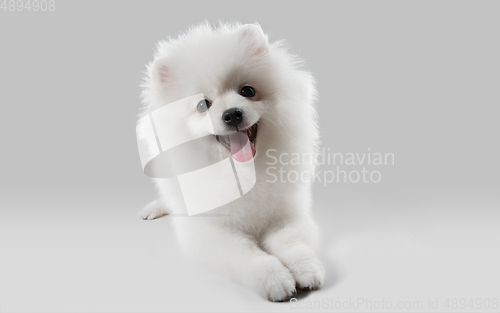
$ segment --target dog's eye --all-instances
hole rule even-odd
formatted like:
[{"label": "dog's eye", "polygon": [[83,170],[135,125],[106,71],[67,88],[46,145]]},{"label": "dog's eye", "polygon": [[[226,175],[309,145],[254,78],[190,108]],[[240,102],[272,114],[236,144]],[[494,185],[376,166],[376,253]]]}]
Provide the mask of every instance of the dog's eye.
[{"label": "dog's eye", "polygon": [[254,88],[250,86],[245,86],[241,88],[240,95],[244,97],[250,98],[255,96],[256,92]]},{"label": "dog's eye", "polygon": [[198,103],[197,108],[198,112],[203,113],[204,113],[208,110],[211,105],[210,101],[209,101],[205,99],[203,100],[202,100]]}]

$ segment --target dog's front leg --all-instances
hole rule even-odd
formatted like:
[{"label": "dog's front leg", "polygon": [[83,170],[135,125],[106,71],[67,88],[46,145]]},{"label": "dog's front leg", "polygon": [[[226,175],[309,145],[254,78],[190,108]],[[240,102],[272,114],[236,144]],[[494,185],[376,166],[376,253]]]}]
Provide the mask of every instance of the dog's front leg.
[{"label": "dog's front leg", "polygon": [[307,289],[314,290],[319,288],[324,280],[324,270],[322,265],[316,255],[314,249],[318,241],[318,234],[317,227],[309,216],[304,215],[292,218],[286,222],[284,222],[268,231],[262,239],[262,245],[265,251],[277,257],[292,273],[300,289]]},{"label": "dog's front leg", "polygon": [[215,270],[242,284],[255,290],[272,301],[283,301],[289,299],[295,292],[295,279],[287,268],[274,256],[268,254],[259,247],[256,240],[240,231],[214,225],[203,221],[200,216],[199,220],[182,221],[177,226],[178,235],[182,245],[187,251],[206,263]]}]

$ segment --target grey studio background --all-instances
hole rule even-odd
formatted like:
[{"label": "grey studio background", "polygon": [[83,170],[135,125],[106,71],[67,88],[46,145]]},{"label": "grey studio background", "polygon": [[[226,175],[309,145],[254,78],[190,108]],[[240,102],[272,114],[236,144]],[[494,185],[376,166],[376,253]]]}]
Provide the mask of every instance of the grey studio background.
[{"label": "grey studio background", "polygon": [[[494,1],[378,2],[192,2],[56,1],[54,12],[0,10],[0,101],[1,105],[0,226],[0,312],[139,312],[206,311],[482,312],[499,312],[500,281],[499,114],[499,3]],[[140,79],[157,41],[174,35],[205,19],[213,23],[224,21],[259,22],[272,40],[287,39],[292,52],[300,54],[317,79],[323,146],[333,152],[350,153],[378,152],[395,154],[394,164],[366,167],[382,174],[380,183],[315,183],[314,188],[314,213],[324,235],[321,256],[327,271],[325,286],[319,291],[301,294],[294,303],[271,304],[253,292],[209,272],[183,255],[174,240],[170,217],[148,222],[137,219],[135,213],[155,196],[152,184],[141,170],[135,136],[135,118],[139,107]],[[343,166],[345,171],[360,170],[363,165]],[[333,166],[323,165],[321,171],[336,170]]]}]

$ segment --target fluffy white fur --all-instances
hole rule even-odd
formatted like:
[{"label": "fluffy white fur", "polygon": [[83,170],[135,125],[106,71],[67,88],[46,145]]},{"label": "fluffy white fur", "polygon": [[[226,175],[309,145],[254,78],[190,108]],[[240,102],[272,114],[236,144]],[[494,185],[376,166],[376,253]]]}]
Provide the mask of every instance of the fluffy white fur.
[{"label": "fluffy white fur", "polygon": [[[244,128],[259,121],[255,159],[257,182],[254,188],[241,198],[201,216],[172,218],[178,239],[182,247],[191,254],[196,256],[211,267],[235,280],[256,290],[272,301],[282,301],[290,298],[297,288],[316,290],[323,282],[324,270],[314,251],[319,241],[318,230],[310,215],[311,203],[311,184],[307,182],[286,183],[268,182],[272,178],[265,173],[270,160],[266,155],[267,149],[276,149],[275,156],[284,153],[316,153],[319,145],[319,135],[317,127],[317,115],[313,104],[316,93],[312,76],[301,68],[301,62],[288,52],[283,42],[270,43],[259,25],[221,24],[215,27],[205,23],[192,29],[175,39],[159,42],[153,63],[148,64],[143,87],[144,111],[202,92],[213,103],[209,111],[213,121],[216,134],[228,134],[232,132],[220,119],[222,112],[229,108],[237,107],[243,110],[245,117]],[[160,198],[146,206],[138,214],[143,219],[154,219],[170,213],[185,214],[180,204],[183,200],[176,183],[166,179],[154,179]],[[186,108],[186,122],[194,134],[208,134],[210,120],[192,108]],[[252,85],[259,95],[253,101],[239,95],[239,89],[246,84]],[[314,172],[314,164],[282,166],[286,170]],[[219,150],[214,143],[203,148],[200,152],[201,157],[211,158]],[[141,137],[140,118],[138,128]]]}]

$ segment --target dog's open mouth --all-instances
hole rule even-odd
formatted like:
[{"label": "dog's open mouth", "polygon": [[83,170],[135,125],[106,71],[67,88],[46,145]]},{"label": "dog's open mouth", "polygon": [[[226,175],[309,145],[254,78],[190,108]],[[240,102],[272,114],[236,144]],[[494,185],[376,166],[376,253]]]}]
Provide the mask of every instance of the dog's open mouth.
[{"label": "dog's open mouth", "polygon": [[258,123],[256,123],[244,130],[240,130],[230,135],[217,135],[215,136],[221,145],[231,152],[231,154],[236,161],[243,162],[249,161],[256,153],[255,145],[257,136],[258,127]]}]

